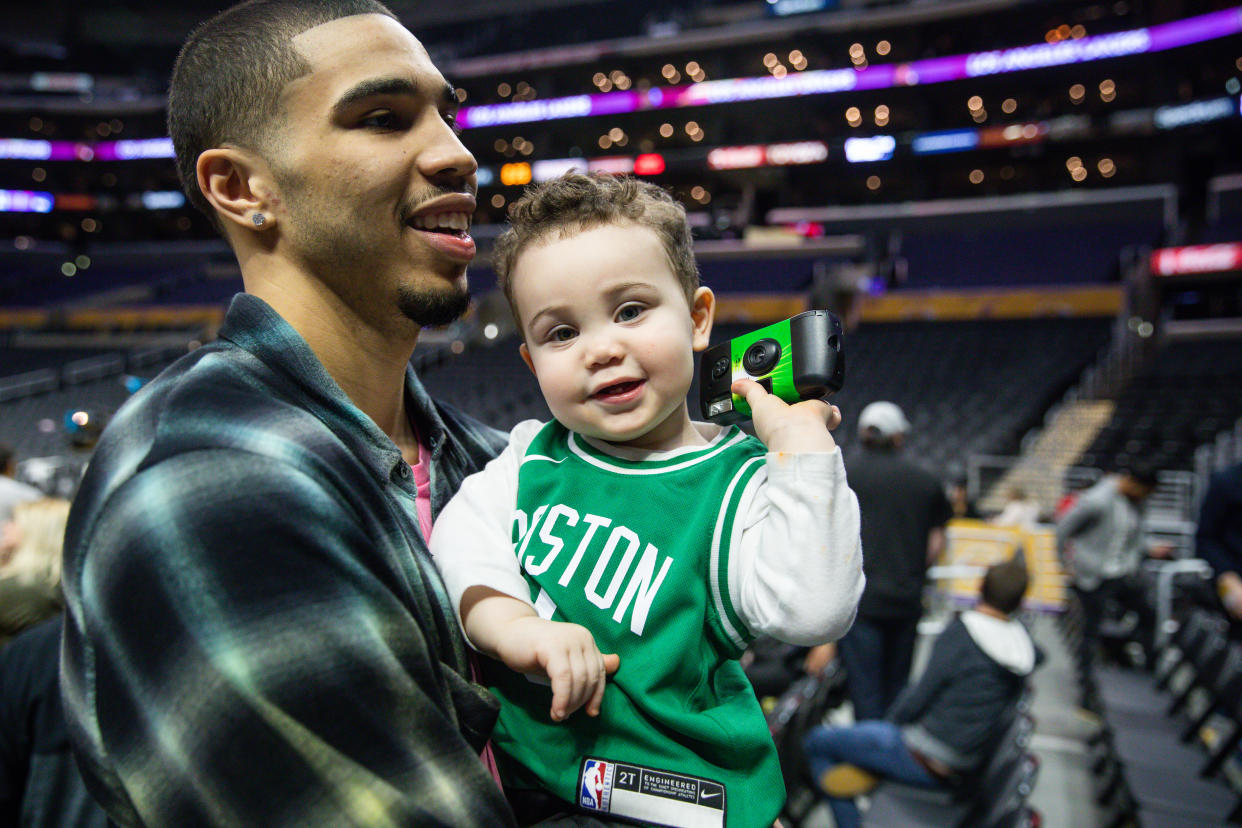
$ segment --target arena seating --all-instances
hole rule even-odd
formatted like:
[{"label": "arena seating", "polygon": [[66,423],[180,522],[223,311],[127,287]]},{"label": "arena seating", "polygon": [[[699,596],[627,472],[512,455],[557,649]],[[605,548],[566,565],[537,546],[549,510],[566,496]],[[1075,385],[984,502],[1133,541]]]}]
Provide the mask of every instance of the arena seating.
[{"label": "arena seating", "polygon": [[9,347],[0,349],[0,379],[31,372],[43,370],[59,371],[66,364],[103,355],[117,353],[115,348],[58,347],[44,348]]},{"label": "arena seating", "polygon": [[1194,447],[1208,442],[1242,416],[1242,339],[1172,342],[1160,349],[1141,372],[1132,377],[1120,394],[1112,420],[1100,432],[1079,461],[1080,465],[1109,468],[1131,456],[1145,456],[1162,468],[1186,470],[1192,468]]},{"label": "arena seating", "polygon": [[[938,229],[933,232],[906,232],[900,250],[907,261],[908,287],[954,286],[976,286],[982,283],[1015,285],[1088,283],[1095,284],[1119,281],[1121,254],[1128,248],[1157,245],[1163,231],[1157,219],[1125,223],[1093,222],[1081,229],[1063,225],[992,228],[982,227]],[[1073,243],[1065,243],[1071,235]]]},{"label": "arena seating", "polygon": [[68,420],[70,414],[81,410],[103,423],[130,395],[133,381],[150,379],[187,350],[183,344],[129,349],[105,348],[35,348],[13,347],[0,348],[0,420],[0,442],[14,446],[21,458],[41,458],[75,454],[73,439],[75,432]]},{"label": "arena seating", "polygon": [[[1149,668],[1123,662],[1102,664],[1081,678],[1100,716],[1100,726],[1090,742],[1092,768],[1095,774],[1097,802],[1107,810],[1109,826],[1141,825],[1156,828],[1204,828],[1235,823],[1242,814],[1242,785],[1237,777],[1237,757],[1242,738],[1242,645],[1228,635],[1226,620],[1215,610],[1205,609],[1203,583],[1196,573],[1174,584],[1181,597],[1175,634],[1157,638]],[[1070,642],[1079,634],[1077,609],[1066,614],[1063,628]],[[1163,565],[1153,564],[1148,576]]]},{"label": "arena seating", "polygon": [[507,430],[522,420],[534,418],[545,420],[551,416],[540,394],[536,380],[519,356],[517,338],[507,338],[494,344],[474,347],[457,356],[446,356],[437,366],[428,364],[420,373],[424,384],[434,397],[453,404],[493,426]]}]

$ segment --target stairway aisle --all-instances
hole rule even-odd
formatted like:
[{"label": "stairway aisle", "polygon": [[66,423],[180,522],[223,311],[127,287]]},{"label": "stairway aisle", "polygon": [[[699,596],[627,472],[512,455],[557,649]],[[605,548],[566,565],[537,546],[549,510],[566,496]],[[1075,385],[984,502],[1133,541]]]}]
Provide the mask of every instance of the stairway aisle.
[{"label": "stairway aisle", "polygon": [[1111,417],[1115,407],[1113,402],[1106,400],[1081,400],[1067,403],[1061,407],[1019,460],[992,489],[980,505],[987,512],[999,511],[1004,505],[1007,491],[1012,486],[1022,487],[1029,495],[1039,501],[1042,512],[1051,514],[1063,493],[1065,469],[1077,462],[1080,456]]}]

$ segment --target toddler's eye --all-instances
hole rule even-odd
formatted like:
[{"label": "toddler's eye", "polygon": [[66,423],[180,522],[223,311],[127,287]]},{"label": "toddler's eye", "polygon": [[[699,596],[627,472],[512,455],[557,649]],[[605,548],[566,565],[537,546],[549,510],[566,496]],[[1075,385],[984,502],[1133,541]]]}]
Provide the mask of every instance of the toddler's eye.
[{"label": "toddler's eye", "polygon": [[628,304],[619,309],[617,313],[617,320],[623,322],[632,321],[640,316],[643,310],[643,306],[636,304]]},{"label": "toddler's eye", "polygon": [[548,339],[555,342],[565,342],[575,337],[576,333],[573,329],[566,327],[557,327],[548,334]]}]

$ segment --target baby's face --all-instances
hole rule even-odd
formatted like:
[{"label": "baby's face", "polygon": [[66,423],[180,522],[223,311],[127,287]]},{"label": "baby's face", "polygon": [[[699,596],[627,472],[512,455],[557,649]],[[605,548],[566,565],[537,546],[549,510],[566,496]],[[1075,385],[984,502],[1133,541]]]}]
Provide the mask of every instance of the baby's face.
[{"label": "baby's face", "polygon": [[552,413],[567,429],[618,444],[650,449],[667,449],[682,446],[695,437],[686,408],[686,396],[693,377],[695,352],[707,347],[714,305],[711,291],[700,287],[689,304],[654,230],[631,224],[610,224],[583,231],[564,238],[551,238],[521,252],[511,270],[512,290],[525,340],[521,354],[534,373]]}]

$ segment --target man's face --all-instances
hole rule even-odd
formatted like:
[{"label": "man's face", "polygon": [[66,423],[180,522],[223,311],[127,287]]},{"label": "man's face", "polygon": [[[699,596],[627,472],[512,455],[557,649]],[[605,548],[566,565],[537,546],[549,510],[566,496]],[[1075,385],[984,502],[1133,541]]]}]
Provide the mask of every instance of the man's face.
[{"label": "man's face", "polygon": [[416,38],[391,17],[367,14],[338,19],[303,32],[291,41],[312,70],[287,85],[282,96],[282,125],[275,130],[270,160],[278,191],[271,194],[272,209],[280,220],[281,243],[298,268],[313,276],[304,289],[325,288],[364,322],[384,330],[411,320],[421,325],[445,324],[464,312],[467,301],[466,268],[476,251],[468,230],[475,207],[476,161],[458,139],[453,124],[457,103],[449,86]]}]

